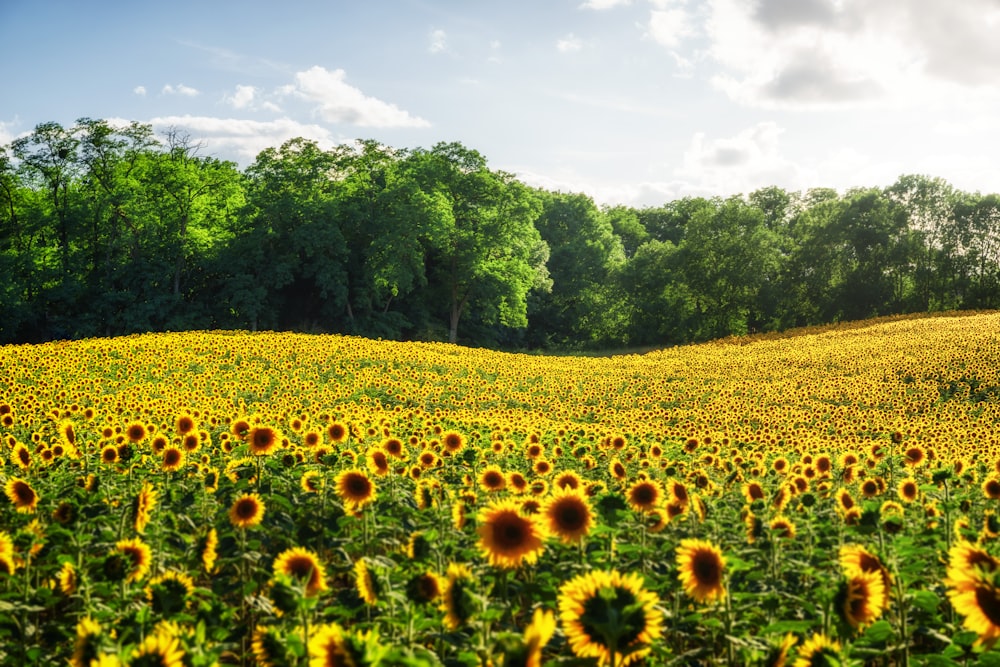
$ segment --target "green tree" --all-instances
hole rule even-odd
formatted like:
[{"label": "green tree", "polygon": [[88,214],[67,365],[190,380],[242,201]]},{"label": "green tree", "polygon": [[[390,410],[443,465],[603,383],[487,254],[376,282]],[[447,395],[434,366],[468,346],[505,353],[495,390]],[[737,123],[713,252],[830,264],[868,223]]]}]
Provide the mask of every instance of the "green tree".
[{"label": "green tree", "polygon": [[622,245],[609,220],[585,194],[541,193],[543,205],[541,214],[534,224],[551,251],[546,267],[552,282],[551,290],[536,293],[532,303],[530,318],[534,335],[530,339],[532,343],[545,346],[582,347],[623,342],[624,334],[615,316],[621,312],[613,302],[611,275],[626,261]]},{"label": "green tree", "polygon": [[296,137],[279,147],[264,149],[246,171],[246,203],[230,232],[234,237],[223,258],[229,269],[228,292],[233,318],[254,330],[261,327],[335,328],[343,315],[347,302],[347,258],[349,250],[335,216],[336,161],[333,154],[321,150],[315,142]]},{"label": "green tree", "polygon": [[421,188],[432,197],[441,196],[448,206],[443,231],[428,257],[429,277],[438,297],[447,305],[448,341],[455,343],[458,338],[458,325],[467,308],[475,308],[484,323],[513,327],[527,326],[527,295],[531,290],[548,288],[548,278],[545,265],[549,250],[533,224],[540,211],[540,205],[534,193],[508,173],[489,171],[485,158],[481,154],[458,143],[439,143],[429,151],[416,151],[415,158],[421,163],[418,170]]},{"label": "green tree", "polygon": [[700,206],[685,225],[685,235],[679,246],[685,283],[694,301],[694,313],[692,320],[694,338],[701,340],[757,330],[765,325],[761,296],[778,277],[780,260],[775,233],[767,228],[763,212],[740,197],[731,197],[710,207]]}]

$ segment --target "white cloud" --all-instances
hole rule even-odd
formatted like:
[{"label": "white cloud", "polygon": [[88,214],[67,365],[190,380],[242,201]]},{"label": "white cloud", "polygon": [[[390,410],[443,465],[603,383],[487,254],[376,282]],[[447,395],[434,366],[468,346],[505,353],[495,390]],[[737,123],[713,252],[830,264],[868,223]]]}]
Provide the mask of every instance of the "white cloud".
[{"label": "white cloud", "polygon": [[431,32],[429,50],[432,53],[439,53],[447,51],[447,36],[445,31],[441,29],[436,29]]},{"label": "white cloud", "polygon": [[558,40],[556,44],[557,50],[562,53],[567,53],[581,50],[583,46],[583,41],[571,33],[563,38]]},{"label": "white cloud", "polygon": [[174,86],[170,84],[166,84],[162,89],[162,94],[167,95],[179,95],[191,97],[197,96],[200,93],[197,89],[181,84]]},{"label": "white cloud", "polygon": [[783,129],[773,122],[761,122],[730,137],[708,138],[705,133],[696,133],[684,154],[682,166],[674,169],[674,175],[681,180],[707,192],[718,193],[731,193],[749,192],[759,188],[777,184],[793,189],[811,186],[811,173],[782,154],[778,141]]},{"label": "white cloud", "polygon": [[147,93],[146,87],[140,85],[133,88],[133,93],[138,96],[145,97]]},{"label": "white cloud", "polygon": [[392,104],[364,94],[361,90],[346,83],[346,72],[342,69],[329,71],[320,66],[315,66],[307,70],[296,73],[294,85],[283,87],[283,92],[290,92],[295,96],[315,104],[314,112],[328,122],[349,124],[361,127],[427,127],[431,124],[422,118],[414,116]]},{"label": "white cloud", "polygon": [[651,11],[648,26],[648,33],[659,44],[675,49],[685,38],[692,36],[695,32],[690,16],[686,10],[678,7],[666,9],[656,9]]},{"label": "white cloud", "polygon": [[0,146],[6,146],[13,142],[17,136],[12,130],[15,127],[20,124],[16,119],[8,122],[0,121]]},{"label": "white cloud", "polygon": [[795,0],[709,0],[705,30],[710,42],[709,53],[723,69],[712,82],[732,98],[746,105],[776,108],[822,108],[873,105],[909,108],[917,106],[951,104],[957,91],[964,90],[978,98],[1000,94],[1000,41],[994,37],[1000,22],[1000,5],[994,0],[966,0],[961,3],[943,3],[938,0]]},{"label": "white cloud", "polygon": [[254,86],[246,85],[237,85],[234,94],[225,96],[225,101],[235,108],[240,109],[246,108],[252,104],[255,98],[256,90]]},{"label": "white cloud", "polygon": [[204,142],[203,154],[234,160],[244,166],[253,161],[259,152],[269,147],[278,146],[292,138],[301,137],[315,141],[324,149],[331,147],[337,143],[329,130],[317,124],[304,124],[286,117],[265,122],[243,119],[184,115],[152,118],[149,122],[159,133],[171,128],[186,132],[196,141]]},{"label": "white cloud", "polygon": [[618,6],[625,6],[631,4],[631,0],[588,0],[579,6],[581,9],[604,10],[611,9]]}]

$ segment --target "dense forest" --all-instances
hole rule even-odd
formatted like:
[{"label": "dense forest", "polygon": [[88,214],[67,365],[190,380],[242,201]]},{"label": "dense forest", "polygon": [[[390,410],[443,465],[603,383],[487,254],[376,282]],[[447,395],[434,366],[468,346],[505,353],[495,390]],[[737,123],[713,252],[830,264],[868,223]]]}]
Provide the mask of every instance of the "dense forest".
[{"label": "dense forest", "polygon": [[431,148],[399,149],[364,140],[327,150],[299,138],[261,152],[247,168],[202,154],[202,145],[174,130],[159,138],[147,124],[114,125],[85,117],[71,127],[46,122],[0,149],[0,343],[117,335],[148,331],[231,328],[336,332],[397,339],[442,340],[510,349],[586,349],[665,345],[895,313],[1000,308],[1000,196],[959,191],[937,177],[906,175],[887,188],[790,192],[774,187],[727,198],[686,198],[647,208],[599,207],[587,195],[534,189],[489,166],[483,154],[457,143],[440,143]]}]

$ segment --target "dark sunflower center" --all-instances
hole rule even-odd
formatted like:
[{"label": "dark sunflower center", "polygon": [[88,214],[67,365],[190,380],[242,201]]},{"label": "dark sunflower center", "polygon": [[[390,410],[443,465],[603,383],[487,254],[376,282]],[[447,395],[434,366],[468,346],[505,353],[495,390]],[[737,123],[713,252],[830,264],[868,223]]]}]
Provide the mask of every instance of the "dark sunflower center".
[{"label": "dark sunflower center", "polygon": [[585,525],[586,519],[586,513],[582,507],[576,502],[563,502],[558,505],[555,510],[555,521],[561,530],[569,532],[579,530]]},{"label": "dark sunflower center", "polygon": [[346,487],[350,496],[354,498],[363,498],[367,497],[370,491],[370,484],[367,479],[359,475],[355,475],[348,478]]},{"label": "dark sunflower center", "polygon": [[700,585],[704,586],[713,587],[718,586],[721,580],[721,569],[717,558],[714,553],[705,552],[701,552],[695,555],[692,564],[692,569],[696,579]]},{"label": "dark sunflower center", "polygon": [[632,496],[634,503],[640,505],[650,505],[654,503],[657,495],[655,490],[651,485],[643,484],[634,489]]},{"label": "dark sunflower center", "polygon": [[645,612],[631,591],[618,587],[603,589],[585,601],[580,619],[584,631],[589,639],[593,642],[609,648],[612,641],[619,650],[630,645],[638,639],[646,627]]},{"label": "dark sunflower center", "polygon": [[313,562],[307,558],[293,558],[286,564],[286,570],[289,574],[301,579],[311,575],[314,570]]},{"label": "dark sunflower center", "polygon": [[169,466],[173,466],[177,465],[180,461],[180,451],[172,449],[166,452],[164,456],[164,464]]},{"label": "dark sunflower center", "polygon": [[515,515],[505,516],[496,522],[493,533],[497,546],[504,551],[518,548],[523,545],[527,537],[526,522],[521,518]]},{"label": "dark sunflower center", "polygon": [[22,482],[18,482],[13,485],[13,490],[17,500],[17,504],[31,504],[35,498],[35,494],[32,488],[27,484]]},{"label": "dark sunflower center", "polygon": [[238,517],[245,520],[253,517],[256,515],[257,509],[256,503],[252,500],[243,500],[238,503],[236,509],[236,513]]},{"label": "dark sunflower center", "polygon": [[1000,626],[1000,597],[997,590],[989,586],[976,586],[976,601],[977,605],[993,626]]},{"label": "dark sunflower center", "polygon": [[491,488],[495,488],[500,486],[503,482],[503,477],[498,472],[493,471],[487,472],[484,476],[484,481],[486,486]]}]

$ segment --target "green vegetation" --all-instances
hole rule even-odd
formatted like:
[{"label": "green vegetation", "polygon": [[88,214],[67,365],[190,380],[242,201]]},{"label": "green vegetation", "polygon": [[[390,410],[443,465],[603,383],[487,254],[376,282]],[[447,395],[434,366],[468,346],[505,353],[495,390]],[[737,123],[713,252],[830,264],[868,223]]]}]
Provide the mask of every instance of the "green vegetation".
[{"label": "green vegetation", "polygon": [[0,343],[118,335],[138,332],[213,328],[347,333],[391,339],[444,340],[506,348],[563,350],[658,346],[884,315],[1000,307],[1000,196],[958,191],[940,179],[910,175],[883,189],[785,191],[774,187],[728,198],[686,198],[650,208],[598,207],[589,196],[534,189],[488,166],[485,156],[458,143],[441,143],[429,149],[395,149],[369,140],[325,151],[303,138],[264,151],[246,169],[200,154],[200,145],[174,132],[158,140],[149,125],[114,127],[104,120],[81,119],[71,128],[48,122],[0,149]]}]

